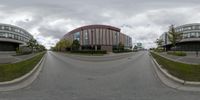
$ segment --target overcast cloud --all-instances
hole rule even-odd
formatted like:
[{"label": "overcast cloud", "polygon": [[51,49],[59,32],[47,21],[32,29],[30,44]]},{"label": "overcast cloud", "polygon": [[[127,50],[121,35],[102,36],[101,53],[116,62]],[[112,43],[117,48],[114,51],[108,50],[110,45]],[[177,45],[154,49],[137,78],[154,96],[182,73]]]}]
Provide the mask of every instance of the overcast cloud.
[{"label": "overcast cloud", "polygon": [[170,24],[179,25],[190,23],[200,23],[200,0],[71,0],[9,0],[0,0],[0,23],[4,23],[16,25],[25,29],[31,33],[40,43],[44,45],[48,48],[55,45],[55,44],[63,35],[72,30],[83,25],[96,24],[103,24],[115,26],[121,28],[123,33],[130,35],[133,39],[133,43],[141,42],[147,48],[153,47],[155,46],[154,42],[163,32],[167,31]]}]

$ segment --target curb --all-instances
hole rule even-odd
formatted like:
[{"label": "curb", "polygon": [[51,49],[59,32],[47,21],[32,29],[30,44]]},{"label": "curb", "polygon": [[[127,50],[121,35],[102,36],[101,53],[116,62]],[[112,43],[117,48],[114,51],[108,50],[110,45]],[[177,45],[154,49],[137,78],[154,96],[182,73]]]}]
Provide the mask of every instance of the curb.
[{"label": "curb", "polygon": [[28,73],[18,78],[11,81],[1,82],[0,83],[0,91],[10,91],[20,89],[25,87],[31,84],[38,76],[43,67],[43,64],[46,57],[46,54],[44,54],[44,56],[42,58],[34,68]]},{"label": "curb", "polygon": [[154,58],[153,58],[151,54],[150,55],[151,57],[156,66],[159,70],[160,72],[161,70],[162,75],[163,73],[165,77],[166,75],[166,77],[174,82],[181,84],[185,86],[200,86],[200,82],[186,81],[178,78],[168,73],[167,70],[163,69],[161,66],[161,64],[160,66]]}]

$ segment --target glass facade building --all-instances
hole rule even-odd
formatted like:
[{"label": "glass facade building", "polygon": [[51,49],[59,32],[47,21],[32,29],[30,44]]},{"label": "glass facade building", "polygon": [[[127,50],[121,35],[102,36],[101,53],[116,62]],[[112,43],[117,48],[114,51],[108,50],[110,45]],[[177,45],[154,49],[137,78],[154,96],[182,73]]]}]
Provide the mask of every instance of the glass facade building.
[{"label": "glass facade building", "polygon": [[26,45],[27,42],[32,38],[34,37],[29,33],[23,29],[16,26],[5,24],[0,24],[0,51],[15,51],[18,46],[19,48],[19,45]]},{"label": "glass facade building", "polygon": [[129,50],[132,46],[132,38],[120,32],[120,29],[112,26],[102,25],[89,25],[87,26],[80,27],[76,29],[75,29],[68,33],[62,38],[64,38],[72,40],[79,40],[81,47],[81,49],[86,49],[103,50],[112,51],[114,46],[115,47],[119,45],[118,44],[121,42],[123,45],[124,43],[125,48],[129,48]]},{"label": "glass facade building", "polygon": [[164,46],[166,50],[174,50],[172,49],[183,51],[200,51],[200,23],[192,23],[194,24],[189,24],[183,25],[176,27],[175,26],[175,31],[181,33],[182,33],[181,38],[181,40],[177,43],[176,47],[172,47],[172,46],[168,38],[168,35],[166,31],[163,35],[162,33],[162,36],[160,38],[164,41],[163,44],[163,48]]}]

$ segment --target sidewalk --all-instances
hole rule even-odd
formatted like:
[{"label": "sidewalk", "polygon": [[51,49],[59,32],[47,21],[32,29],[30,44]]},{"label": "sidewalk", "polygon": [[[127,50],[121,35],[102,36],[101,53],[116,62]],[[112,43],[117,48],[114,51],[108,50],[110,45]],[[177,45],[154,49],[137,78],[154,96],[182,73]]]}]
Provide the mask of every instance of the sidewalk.
[{"label": "sidewalk", "polygon": [[187,56],[179,56],[169,55],[165,52],[163,53],[158,53],[163,56],[171,59],[176,61],[190,64],[200,64],[200,54],[197,58],[196,55],[194,53],[188,52],[187,51]]},{"label": "sidewalk", "polygon": [[12,56],[16,54],[14,53],[0,53],[1,54],[0,57],[0,64],[14,63],[16,62],[23,61],[23,60],[31,58],[37,54],[37,53],[28,54],[28,55],[14,56]]}]

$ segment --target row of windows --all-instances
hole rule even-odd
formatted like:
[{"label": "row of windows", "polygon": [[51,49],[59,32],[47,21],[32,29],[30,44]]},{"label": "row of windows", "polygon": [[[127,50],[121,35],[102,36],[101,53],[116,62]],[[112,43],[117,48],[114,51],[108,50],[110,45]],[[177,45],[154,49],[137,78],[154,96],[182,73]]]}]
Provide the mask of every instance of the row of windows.
[{"label": "row of windows", "polygon": [[[200,38],[200,32],[190,32],[188,33],[183,33],[182,37],[183,39],[192,38]],[[159,38],[163,40],[163,44],[169,44],[170,43],[167,33],[166,33],[162,35],[160,35],[162,36]]]},{"label": "row of windows", "polygon": [[126,41],[125,46],[132,46],[132,38],[128,36],[126,36]]},{"label": "row of windows", "polygon": [[0,32],[0,38],[8,38],[18,40],[25,42],[28,42],[30,40],[26,38],[15,34],[3,32]]},{"label": "row of windows", "polygon": [[78,32],[74,34],[74,40],[78,40],[79,42],[80,38],[80,32]]},{"label": "row of windows", "polygon": [[[107,29],[96,29],[91,30],[84,30],[83,33],[83,44],[86,45],[87,45],[93,41],[94,42],[100,44],[106,44],[111,45],[111,44],[115,45],[118,44],[119,38],[119,32],[114,31]],[[96,34],[92,36],[93,33]],[[89,35],[90,34],[92,35]]]},{"label": "row of windows", "polygon": [[199,51],[200,50],[200,46],[199,43],[184,43],[186,44],[181,44],[177,45],[176,50],[180,50],[181,52],[181,50],[186,51],[197,51],[198,50]]},{"label": "row of windows", "polygon": [[188,33],[184,33],[183,35],[183,38],[200,38],[200,32],[192,32]]},{"label": "row of windows", "polygon": [[[89,30],[84,30],[80,32],[77,32],[73,34],[73,39],[76,40],[82,40],[80,41],[82,45],[87,45],[91,44],[98,45],[102,44],[106,45],[104,44],[111,45],[118,45],[119,43],[120,33],[116,31],[108,29],[87,29]],[[123,38],[125,38],[124,43],[125,46],[132,46],[132,39],[130,37],[126,36]],[[82,32],[82,37],[81,35]]]},{"label": "row of windows", "polygon": [[200,26],[198,25],[193,25],[195,26],[190,26],[178,28],[177,27],[176,31],[179,32],[190,30],[200,30]]},{"label": "row of windows", "polygon": [[20,29],[9,26],[0,26],[0,30],[5,30],[15,32],[20,34],[29,38],[31,38],[31,36],[27,33],[22,30],[20,30]]}]

